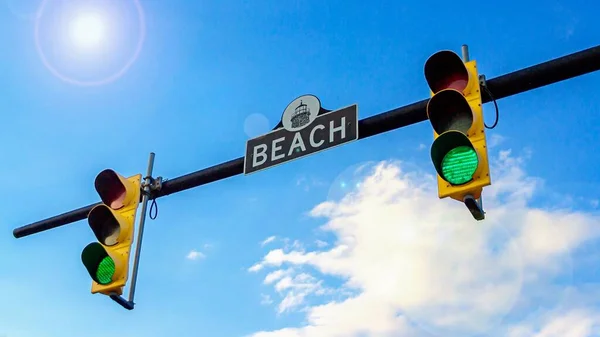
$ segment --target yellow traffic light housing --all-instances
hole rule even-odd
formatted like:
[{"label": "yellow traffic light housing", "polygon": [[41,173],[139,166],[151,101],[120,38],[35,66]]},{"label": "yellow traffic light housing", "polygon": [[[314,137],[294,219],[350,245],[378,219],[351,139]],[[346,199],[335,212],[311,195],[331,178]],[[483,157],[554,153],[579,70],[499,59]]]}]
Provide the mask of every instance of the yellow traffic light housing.
[{"label": "yellow traffic light housing", "polygon": [[95,180],[95,188],[103,202],[91,209],[87,217],[89,225],[98,241],[91,243],[85,247],[82,253],[82,261],[92,279],[92,293],[101,293],[107,295],[121,295],[128,278],[130,252],[133,241],[136,215],[140,200],[142,175],[140,174],[127,178],[123,177],[114,171],[107,169],[98,174]]},{"label": "yellow traffic light housing", "polygon": [[[439,199],[448,197],[466,203],[470,210],[472,201],[480,198],[483,188],[491,184],[482,105],[481,92],[476,60],[465,62],[455,53],[451,51],[441,51],[434,54],[426,61],[424,69],[425,77],[431,92],[431,97],[427,105],[427,114],[434,131],[434,141],[431,148],[431,158],[437,173],[438,191]],[[482,214],[475,217],[484,218]]]}]

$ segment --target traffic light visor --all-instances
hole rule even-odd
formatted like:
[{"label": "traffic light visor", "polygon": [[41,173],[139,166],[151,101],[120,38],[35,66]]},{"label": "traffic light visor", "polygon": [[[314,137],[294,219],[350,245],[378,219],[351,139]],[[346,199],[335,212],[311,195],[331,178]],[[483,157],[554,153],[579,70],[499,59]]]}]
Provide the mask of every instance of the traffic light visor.
[{"label": "traffic light visor", "polygon": [[131,183],[114,171],[110,169],[106,169],[98,174],[95,180],[95,188],[104,204],[115,210],[121,208],[129,202],[128,197],[128,188]]},{"label": "traffic light visor", "polygon": [[462,92],[467,88],[469,80],[469,73],[462,60],[457,54],[451,51],[440,51],[429,57],[424,66],[424,74],[429,87],[434,94],[445,89],[454,89]]},{"label": "traffic light visor", "polygon": [[449,131],[440,135],[434,142],[431,149],[431,155],[432,161],[437,172],[440,177],[452,185],[461,185],[467,183],[473,179],[479,165],[479,158],[477,152],[466,135],[458,131]]},{"label": "traffic light visor", "polygon": [[88,223],[98,241],[104,245],[108,246],[112,246],[118,243],[122,230],[122,226],[127,224],[122,220],[120,219],[120,215],[114,212],[106,205],[101,204],[93,208],[88,215]]},{"label": "traffic light visor", "polygon": [[82,261],[92,279],[99,284],[104,285],[111,283],[116,271],[116,265],[113,259],[100,244],[94,242],[86,246],[82,252]]},{"label": "traffic light visor", "polygon": [[427,115],[434,130],[438,135],[451,130],[459,131],[466,134],[471,127],[474,119],[472,110],[462,93],[456,90],[448,89],[439,92],[430,99],[427,105]]}]

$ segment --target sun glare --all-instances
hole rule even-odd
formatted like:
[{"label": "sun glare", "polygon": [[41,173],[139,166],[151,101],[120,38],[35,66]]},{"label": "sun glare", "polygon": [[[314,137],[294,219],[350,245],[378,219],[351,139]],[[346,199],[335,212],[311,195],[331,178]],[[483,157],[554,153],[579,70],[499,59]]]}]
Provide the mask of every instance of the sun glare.
[{"label": "sun glare", "polygon": [[86,50],[98,48],[106,40],[106,26],[105,22],[101,16],[95,13],[82,13],[75,16],[69,26],[69,33],[71,40],[75,47]]},{"label": "sun glare", "polygon": [[107,84],[121,77],[138,58],[145,40],[145,20],[140,0],[90,0],[84,1],[40,0],[35,21],[35,40],[36,48],[45,67],[54,75],[64,81],[75,85],[90,86]]}]

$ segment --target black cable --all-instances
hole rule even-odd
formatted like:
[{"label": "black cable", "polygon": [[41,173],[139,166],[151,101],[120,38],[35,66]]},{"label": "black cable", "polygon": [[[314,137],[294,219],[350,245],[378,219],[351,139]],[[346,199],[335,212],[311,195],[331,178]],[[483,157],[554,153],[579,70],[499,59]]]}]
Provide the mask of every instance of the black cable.
[{"label": "black cable", "polygon": [[[157,204],[156,199],[152,199],[151,208],[150,206],[149,215],[150,219],[155,220],[158,214],[158,208]],[[153,213],[153,209],[154,211],[154,216]]]},{"label": "black cable", "polygon": [[[149,216],[151,220],[155,220],[157,218],[158,214],[158,206],[156,200],[156,191],[152,191],[150,195],[150,197],[152,201],[149,212]],[[158,177],[159,183],[159,187],[162,182],[169,180],[167,179],[163,179],[160,177]],[[156,181],[152,177],[153,182],[153,186]],[[160,188],[161,187],[157,188],[160,189]]]},{"label": "black cable", "polygon": [[486,124],[484,120],[484,125],[487,129],[493,129],[497,126],[499,119],[499,108],[497,104],[496,100],[493,96],[487,85],[484,84],[483,87],[486,92],[492,101],[495,107],[496,116],[494,124],[491,127]]}]

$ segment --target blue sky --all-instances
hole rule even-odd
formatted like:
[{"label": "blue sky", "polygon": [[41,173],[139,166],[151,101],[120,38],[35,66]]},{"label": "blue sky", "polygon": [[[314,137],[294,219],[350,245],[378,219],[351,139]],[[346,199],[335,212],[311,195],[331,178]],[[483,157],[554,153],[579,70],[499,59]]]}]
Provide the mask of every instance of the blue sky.
[{"label": "blue sky", "polygon": [[[358,103],[360,119],[425,98],[428,93],[422,66],[429,55],[443,48],[458,51],[467,42],[481,72],[489,78],[596,45],[600,31],[595,18],[600,6],[582,1],[507,1],[500,3],[411,2],[305,1],[143,1],[143,26],[133,1],[45,1],[42,16],[35,16],[40,0],[4,0],[0,5],[0,65],[4,129],[0,134],[0,173],[6,178],[0,198],[2,228],[0,332],[8,337],[52,336],[102,336],[123,331],[133,336],[448,336],[484,332],[491,336],[593,336],[600,321],[598,202],[600,195],[599,157],[593,152],[600,132],[600,112],[595,92],[600,74],[591,74],[499,101],[501,118],[498,127],[490,131],[493,186],[486,190],[488,220],[483,224],[473,222],[461,205],[437,198],[430,179],[434,171],[429,162],[430,125],[422,123],[343,146],[249,176],[239,176],[159,199],[159,219],[147,222],[134,311],[128,312],[100,295],[90,295],[90,280],[80,261],[81,249],[95,238],[84,221],[18,240],[11,233],[17,227],[98,201],[92,182],[101,169],[112,168],[127,176],[144,172],[149,151],[156,152],[155,173],[168,179],[244,155],[245,140],[270,130],[289,102],[301,94],[317,94],[325,108],[332,109]],[[84,53],[65,37],[80,5],[101,7],[109,32],[100,47]],[[93,86],[78,85],[72,81],[100,81],[117,73],[130,60],[134,61],[117,79]],[[448,288],[417,287],[434,279]],[[484,106],[488,125],[493,120],[493,105]],[[470,320],[448,312],[484,315]],[[443,244],[433,245],[423,237],[437,237]],[[143,47],[132,60],[141,37]],[[351,208],[356,216],[344,215]]]}]

